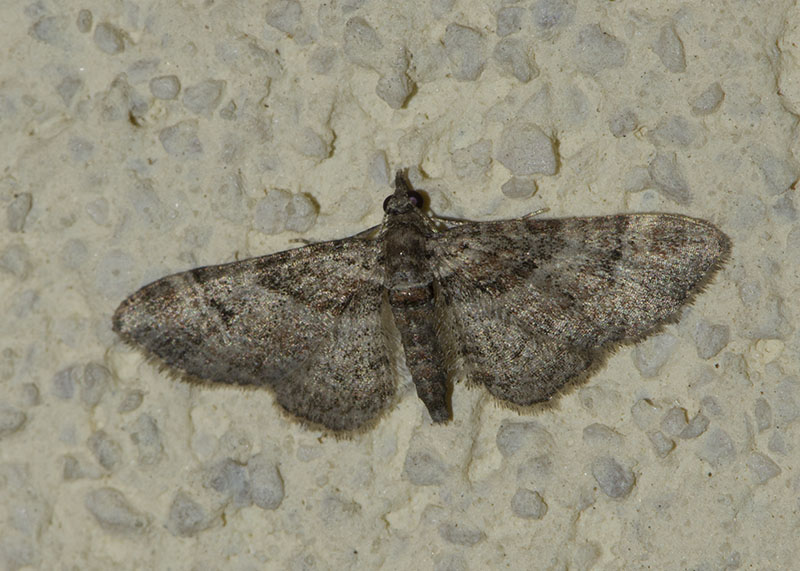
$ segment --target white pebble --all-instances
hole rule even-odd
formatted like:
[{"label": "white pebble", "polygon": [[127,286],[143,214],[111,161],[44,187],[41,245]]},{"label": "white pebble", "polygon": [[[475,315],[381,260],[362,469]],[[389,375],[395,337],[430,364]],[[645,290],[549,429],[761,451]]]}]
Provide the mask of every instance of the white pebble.
[{"label": "white pebble", "polygon": [[660,31],[658,39],[653,49],[660,59],[662,63],[668,71],[675,73],[683,72],[686,68],[684,49],[681,41],[672,25],[664,25]]},{"label": "white pebble", "polygon": [[526,519],[542,519],[546,513],[548,508],[542,497],[538,492],[523,488],[518,488],[511,500],[511,510],[518,517]]},{"label": "white pebble", "polygon": [[472,526],[467,525],[462,522],[456,523],[449,523],[444,523],[439,526],[439,535],[446,541],[453,544],[465,546],[471,546],[476,544],[485,538],[484,532]]},{"label": "white pebble", "polygon": [[125,48],[125,42],[126,34],[121,30],[112,24],[104,22],[97,25],[95,29],[93,39],[97,47],[106,54],[113,55],[123,52]]},{"label": "white pebble", "polygon": [[557,170],[557,161],[553,141],[537,126],[531,123],[523,122],[514,122],[503,131],[496,159],[517,176],[539,174],[554,175]]},{"label": "white pebble", "polygon": [[455,79],[462,81],[471,81],[477,79],[481,74],[485,64],[484,45],[484,40],[479,32],[471,28],[452,23],[446,27],[443,42],[447,56],[451,63],[452,74]]},{"label": "white pebble", "polygon": [[516,38],[505,38],[497,43],[493,52],[493,57],[502,71],[513,76],[520,82],[525,83],[538,76],[539,70],[535,65],[532,58],[527,51],[522,41]]},{"label": "white pebble", "polygon": [[576,46],[576,56],[579,68],[586,73],[593,75],[598,73],[602,70],[621,67],[624,63],[627,56],[627,49],[625,44],[612,35],[605,32],[598,25],[594,24],[586,27],[579,33]]},{"label": "white pebble", "polygon": [[704,92],[689,101],[692,114],[698,116],[704,116],[714,113],[720,107],[725,95],[719,83],[715,82],[710,85]]},{"label": "white pebble", "polygon": [[28,215],[32,207],[33,200],[31,193],[24,192],[16,195],[14,197],[8,205],[6,209],[7,224],[10,232],[22,232]]},{"label": "white pebble", "polygon": [[517,177],[515,176],[504,183],[501,187],[501,192],[506,196],[513,199],[521,199],[528,198],[536,193],[537,189],[536,181],[532,178],[528,177]]},{"label": "white pebble", "polygon": [[152,78],[149,83],[150,92],[156,99],[168,100],[175,99],[180,91],[181,85],[177,76],[173,75],[166,75]]},{"label": "white pebble", "polygon": [[167,528],[173,535],[189,537],[196,534],[209,526],[210,522],[207,518],[206,511],[196,502],[192,499],[184,492],[180,491],[176,495],[170,507],[167,524]]},{"label": "white pebble", "polygon": [[757,484],[762,484],[775,477],[781,473],[781,468],[771,459],[767,456],[757,452],[750,454],[746,461],[746,465],[754,477]]},{"label": "white pebble", "polygon": [[26,414],[12,406],[4,404],[0,404],[0,438],[3,438],[16,432],[22,428],[27,419]]},{"label": "white pebble", "polygon": [[657,456],[661,458],[665,457],[674,449],[675,445],[674,441],[665,435],[660,431],[648,431],[647,435]]},{"label": "white pebble", "polygon": [[699,457],[716,468],[729,464],[736,457],[736,448],[733,441],[726,431],[716,428],[707,432],[703,439],[702,447],[698,453]]},{"label": "white pebble", "polygon": [[191,111],[198,114],[208,113],[214,110],[218,105],[223,95],[226,86],[226,82],[222,80],[207,79],[185,89],[182,101],[184,106]]},{"label": "white pebble", "polygon": [[522,28],[522,22],[525,15],[525,9],[520,6],[506,6],[498,11],[497,16],[496,33],[498,36],[503,37],[519,32]]},{"label": "white pebble", "polygon": [[722,324],[711,324],[704,320],[697,322],[693,336],[696,346],[697,356],[703,359],[709,359],[718,355],[720,351],[726,347],[730,339],[730,326]]},{"label": "white pebble", "polygon": [[660,193],[671,200],[679,204],[688,204],[691,200],[690,190],[681,170],[677,163],[677,159],[675,153],[666,153],[658,152],[649,165],[648,171],[653,182]]},{"label": "white pebble", "polygon": [[379,55],[382,50],[382,43],[380,38],[373,28],[362,18],[358,17],[353,17],[345,24],[344,39],[344,53],[352,62],[363,67],[371,68],[375,68],[379,67]]},{"label": "white pebble", "polygon": [[629,495],[635,483],[635,477],[632,471],[622,466],[614,459],[610,457],[602,457],[597,459],[592,463],[591,470],[594,477],[601,491],[610,497],[615,498],[621,498]]},{"label": "white pebble", "polygon": [[278,508],[284,499],[284,483],[276,463],[263,452],[251,457],[247,463],[247,468],[252,499],[255,505],[266,510],[273,510]]},{"label": "white pebble", "polygon": [[105,530],[119,534],[140,533],[148,527],[149,521],[148,517],[135,510],[130,504],[122,492],[109,486],[88,492],[85,498],[85,505],[88,510]]},{"label": "white pebble", "polygon": [[425,450],[416,450],[407,454],[405,459],[403,473],[408,480],[414,485],[423,486],[439,485],[443,483],[447,472],[447,468],[440,458],[435,453]]},{"label": "white pebble", "polygon": [[171,156],[185,160],[199,158],[203,153],[203,147],[198,136],[198,123],[194,120],[183,120],[171,126],[163,128],[159,133],[158,137],[165,151]]},{"label": "white pebble", "polygon": [[269,9],[267,13],[266,20],[269,25],[285,33],[290,36],[298,36],[300,33],[302,10],[301,4],[295,0],[278,0]]},{"label": "white pebble", "polygon": [[677,347],[679,341],[675,337],[667,333],[663,333],[651,337],[638,344],[635,348],[632,355],[636,367],[644,377],[652,377],[656,376],[661,368],[669,359]]}]

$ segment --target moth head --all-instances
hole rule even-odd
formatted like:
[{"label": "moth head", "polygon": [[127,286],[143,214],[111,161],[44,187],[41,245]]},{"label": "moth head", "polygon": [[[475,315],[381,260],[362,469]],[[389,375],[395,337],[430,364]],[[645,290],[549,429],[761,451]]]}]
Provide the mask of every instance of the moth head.
[{"label": "moth head", "polygon": [[407,179],[406,174],[402,171],[398,171],[396,174],[394,193],[386,198],[383,204],[383,209],[386,214],[400,214],[408,212],[414,209],[422,209],[424,205],[424,199],[422,194],[412,188]]}]

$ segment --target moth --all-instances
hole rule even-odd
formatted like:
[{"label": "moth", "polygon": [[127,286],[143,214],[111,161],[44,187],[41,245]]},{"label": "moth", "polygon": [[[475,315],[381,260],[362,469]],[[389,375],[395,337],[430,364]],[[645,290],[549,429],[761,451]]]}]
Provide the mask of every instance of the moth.
[{"label": "moth", "polygon": [[270,388],[281,407],[307,423],[335,431],[350,431],[373,423],[395,399],[398,373],[404,361],[433,423],[444,423],[452,418],[449,395],[455,379],[482,386],[501,401],[521,408],[548,400],[573,380],[583,377],[605,350],[617,342],[640,339],[674,315],[724,260],[730,248],[728,237],[709,222],[675,214],[634,214],[553,219],[525,218],[483,222],[445,220],[424,214],[422,198],[401,171],[396,174],[394,193],[385,199],[383,224],[351,237],[309,245],[269,255],[172,274],[143,287],[120,304],[113,317],[113,329],[127,342],[140,347],[191,381]]}]

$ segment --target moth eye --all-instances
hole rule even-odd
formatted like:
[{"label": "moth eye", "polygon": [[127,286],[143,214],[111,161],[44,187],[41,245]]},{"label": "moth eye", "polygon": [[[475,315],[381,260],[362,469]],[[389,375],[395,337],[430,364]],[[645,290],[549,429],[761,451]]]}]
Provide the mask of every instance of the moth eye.
[{"label": "moth eye", "polygon": [[412,189],[408,191],[409,201],[417,208],[421,209],[424,204],[424,198],[420,193]]},{"label": "moth eye", "polygon": [[392,195],[390,195],[385,198],[385,199],[382,207],[384,211],[385,212],[386,212],[388,207],[389,201],[392,197]]}]

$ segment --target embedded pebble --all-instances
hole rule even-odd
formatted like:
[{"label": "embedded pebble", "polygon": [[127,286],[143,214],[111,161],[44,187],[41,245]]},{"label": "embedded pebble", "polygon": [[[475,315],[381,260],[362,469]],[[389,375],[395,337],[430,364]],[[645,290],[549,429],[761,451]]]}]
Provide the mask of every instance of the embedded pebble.
[{"label": "embedded pebble", "polygon": [[6,209],[7,226],[10,232],[22,232],[28,215],[32,207],[32,197],[31,193],[24,192],[16,195],[14,197],[8,205]]},{"label": "embedded pebble", "polygon": [[503,131],[496,158],[513,174],[519,176],[538,174],[554,175],[557,170],[557,161],[553,141],[535,124],[515,121]]},{"label": "embedded pebble", "polygon": [[180,82],[177,76],[173,75],[166,75],[152,78],[149,83],[149,88],[151,93],[155,98],[163,100],[171,100],[176,98],[181,88]]},{"label": "embedded pebble", "polygon": [[471,28],[452,23],[446,28],[443,40],[445,51],[450,62],[453,77],[460,81],[474,81],[481,75],[485,64],[484,47],[485,41],[479,32]]},{"label": "embedded pebble", "polygon": [[756,422],[757,429],[760,433],[772,426],[772,410],[767,400],[761,397],[756,400],[754,413]]},{"label": "embedded pebble", "polygon": [[653,403],[650,399],[643,398],[638,400],[631,408],[632,418],[639,429],[646,430],[660,421],[661,415],[661,409]]},{"label": "embedded pebble", "polygon": [[125,43],[126,33],[108,22],[104,22],[97,25],[95,29],[93,39],[97,47],[106,54],[113,55],[123,52],[125,48]]},{"label": "embedded pebble", "polygon": [[123,397],[117,409],[117,412],[122,413],[130,412],[136,410],[143,402],[144,393],[140,390],[134,390],[128,390]]},{"label": "embedded pebble", "polygon": [[671,145],[679,147],[686,147],[690,145],[696,137],[696,133],[693,125],[684,117],[676,115],[671,115],[661,119],[648,135],[649,140],[656,146],[660,146]]},{"label": "embedded pebble", "polygon": [[53,45],[57,45],[62,42],[64,34],[64,27],[61,19],[53,16],[46,16],[34,23],[29,32],[31,36],[42,42]]},{"label": "embedded pebble", "polygon": [[571,22],[576,11],[576,6],[574,0],[539,0],[532,5],[532,9],[534,25],[542,32],[552,31],[557,28],[562,27]]},{"label": "embedded pebble", "polygon": [[617,68],[623,65],[627,56],[627,49],[625,44],[612,35],[604,32],[597,23],[584,28],[578,35],[576,47],[576,57],[579,69],[590,75],[594,75],[605,69]]},{"label": "embedded pebble", "polygon": [[301,29],[301,24],[302,8],[300,3],[296,0],[277,0],[269,9],[266,16],[266,20],[267,24],[283,32],[292,37],[300,35]]},{"label": "embedded pebble", "polygon": [[40,402],[40,393],[37,385],[33,383],[25,383],[21,386],[20,395],[20,402],[22,406],[27,407],[38,405]]},{"label": "embedded pebble", "polygon": [[128,291],[131,283],[135,278],[133,274],[136,266],[131,256],[126,252],[119,250],[111,250],[102,256],[95,269],[95,286],[98,291],[102,292],[109,298],[116,298],[120,296],[124,296]]},{"label": "embedded pebble", "polygon": [[84,242],[78,239],[69,239],[64,245],[60,253],[62,263],[66,268],[75,269],[82,267],[89,257],[88,250]]},{"label": "embedded pebble", "polygon": [[609,426],[599,423],[594,423],[587,426],[583,429],[582,436],[584,442],[592,447],[603,446],[621,446],[625,443],[623,436]]},{"label": "embedded pebble", "polygon": [[705,415],[700,412],[698,412],[689,422],[683,430],[677,435],[682,439],[691,439],[696,438],[705,433],[711,421]]},{"label": "embedded pebble", "polygon": [[767,183],[767,187],[771,194],[778,194],[786,191],[792,187],[798,178],[798,171],[796,166],[786,158],[782,157],[776,156],[772,150],[766,147],[758,147],[751,150],[752,156],[765,178]]},{"label": "embedded pebble", "polygon": [[70,399],[74,396],[76,384],[80,374],[80,367],[73,366],[66,369],[62,370],[55,374],[52,381],[51,393],[58,398],[66,400]]},{"label": "embedded pebble", "polygon": [[439,457],[435,453],[425,450],[416,450],[407,454],[404,463],[403,474],[413,485],[424,486],[439,485],[444,482],[447,471],[447,467]]},{"label": "embedded pebble", "polygon": [[85,366],[81,377],[80,390],[80,399],[85,406],[90,409],[95,407],[100,401],[103,395],[109,386],[112,378],[109,370],[104,366],[100,364],[92,362]]},{"label": "embedded pebble", "polygon": [[775,477],[781,473],[781,468],[771,459],[767,456],[757,452],[750,454],[746,461],[746,465],[755,478],[756,483],[762,484]]},{"label": "embedded pebble", "polygon": [[634,111],[629,109],[625,109],[612,117],[609,122],[609,129],[614,136],[618,138],[623,137],[632,132],[638,127],[638,119]]},{"label": "embedded pebble", "polygon": [[648,171],[656,188],[661,194],[679,204],[688,204],[691,200],[690,189],[680,168],[677,163],[677,159],[675,153],[658,152],[649,164]]},{"label": "embedded pebble", "polygon": [[509,198],[516,199],[521,199],[528,198],[537,192],[537,186],[535,179],[526,177],[517,177],[515,176],[504,183],[501,187],[501,192]]},{"label": "embedded pebble", "polygon": [[704,116],[714,113],[720,107],[725,95],[719,83],[715,82],[710,85],[704,92],[689,101],[692,114],[696,116]]},{"label": "embedded pebble", "polygon": [[311,72],[324,75],[330,73],[332,70],[336,61],[337,56],[337,52],[333,49],[321,46],[317,46],[311,53],[308,62],[308,68]]},{"label": "embedded pebble", "polygon": [[161,459],[163,448],[159,429],[155,421],[149,414],[144,413],[139,415],[132,427],[130,434],[131,441],[138,447],[138,460],[141,465],[152,465],[157,463]]},{"label": "embedded pebble", "polygon": [[477,178],[486,174],[491,164],[491,155],[492,145],[491,141],[482,138],[481,140],[465,148],[458,149],[452,153],[452,161],[457,175],[461,178]]},{"label": "embedded pebble", "polygon": [[284,497],[284,484],[278,468],[277,464],[262,452],[251,457],[247,463],[247,470],[250,483],[250,491],[253,503],[260,508],[267,510],[273,510],[279,507]]},{"label": "embedded pebble", "polygon": [[65,106],[69,106],[71,103],[75,95],[83,84],[83,82],[79,76],[75,75],[66,75],[59,83],[56,87],[56,90]]},{"label": "embedded pebble", "polygon": [[399,109],[403,108],[414,89],[414,84],[404,72],[381,77],[378,82],[376,88],[376,94],[389,105],[392,109]]},{"label": "embedded pebble", "polygon": [[776,398],[774,402],[774,410],[775,424],[778,426],[785,426],[793,422],[800,417],[800,408],[797,403],[796,397],[800,388],[797,380],[791,377],[787,377],[781,381],[778,385],[776,393]]},{"label": "embedded pebble", "polygon": [[250,490],[250,485],[245,467],[229,457],[218,462],[206,470],[206,486],[229,496],[236,507],[243,507],[253,503]]},{"label": "embedded pebble", "polygon": [[702,448],[698,452],[699,457],[713,466],[713,467],[718,468],[731,462],[736,457],[736,449],[733,441],[726,431],[718,427],[707,432],[703,440]]},{"label": "embedded pebble", "polygon": [[668,435],[672,436],[676,436],[682,432],[686,427],[688,423],[685,409],[680,407],[672,407],[667,412],[663,418],[660,425],[662,430]]},{"label": "embedded pebble", "polygon": [[326,141],[322,136],[309,127],[306,127],[299,132],[293,143],[298,152],[309,158],[324,159],[330,156],[331,150],[330,141]]},{"label": "embedded pebble", "polygon": [[498,36],[503,37],[519,32],[522,28],[522,22],[526,12],[524,8],[520,6],[506,6],[498,11],[497,16],[496,33]]},{"label": "embedded pebble", "polygon": [[78,30],[82,33],[86,33],[90,31],[92,27],[93,20],[93,16],[91,11],[87,9],[81,9],[78,13],[76,20],[76,25]]},{"label": "embedded pebble", "polygon": [[16,362],[18,358],[18,354],[14,350],[8,347],[0,351],[0,381],[9,381],[14,375],[16,367]]},{"label": "embedded pebble", "polygon": [[615,498],[621,498],[629,495],[635,483],[635,477],[633,472],[619,464],[616,460],[610,457],[601,457],[592,462],[591,471],[601,491],[610,497]]},{"label": "embedded pebble", "polygon": [[360,66],[367,68],[373,68],[375,64],[376,55],[380,53],[383,47],[380,38],[373,28],[362,17],[354,17],[347,21],[344,32],[344,52],[350,61]]},{"label": "embedded pebble", "polygon": [[98,430],[93,433],[87,441],[87,446],[93,454],[100,465],[108,470],[112,470],[121,460],[122,450],[119,444],[113,439],[103,430]]},{"label": "embedded pebble", "polygon": [[90,465],[73,455],[67,454],[62,457],[63,462],[62,477],[64,481],[72,481],[86,478],[93,479],[97,479],[103,476],[101,469],[95,465]]},{"label": "embedded pebble", "polygon": [[109,486],[88,492],[85,498],[85,506],[103,528],[111,532],[121,534],[139,533],[145,530],[149,524],[149,518],[132,507],[123,493]]},{"label": "embedded pebble", "polygon": [[368,167],[369,176],[371,181],[379,185],[389,185],[390,170],[388,160],[385,151],[378,151],[373,154]]},{"label": "embedded pebble", "polygon": [[180,490],[176,495],[170,507],[167,524],[168,529],[173,535],[189,537],[209,527],[211,522],[208,521],[205,509],[192,499],[184,492]]},{"label": "embedded pebble", "polygon": [[768,443],[768,449],[772,452],[784,455],[788,454],[789,448],[785,439],[783,432],[779,430],[775,430],[770,437]]},{"label": "embedded pebble", "polygon": [[699,320],[696,326],[693,336],[696,346],[697,356],[703,359],[709,359],[715,356],[726,347],[730,340],[730,326],[721,324],[711,324],[704,320]]},{"label": "embedded pebble", "polygon": [[710,414],[710,415],[718,417],[722,415],[722,409],[717,401],[714,397],[709,395],[701,399],[701,405],[702,409]]},{"label": "embedded pebble", "polygon": [[547,511],[547,506],[538,492],[523,488],[518,488],[511,500],[511,508],[513,513],[520,518],[529,519],[539,519],[543,518]]},{"label": "embedded pebble", "polygon": [[440,18],[451,11],[455,3],[455,0],[431,0],[431,11],[435,18]]},{"label": "embedded pebble", "polygon": [[499,427],[496,438],[496,444],[502,455],[506,457],[511,456],[524,448],[534,450],[539,453],[547,452],[553,446],[553,437],[542,425],[535,421],[526,421],[520,422],[504,420]]},{"label": "embedded pebble", "polygon": [[667,70],[674,73],[685,72],[686,66],[685,57],[683,45],[674,28],[672,25],[665,25],[660,29],[659,37],[653,49]]},{"label": "embedded pebble", "polygon": [[26,278],[30,270],[30,255],[28,250],[23,244],[12,244],[5,248],[0,254],[0,270],[12,275],[21,280]]},{"label": "embedded pebble", "polygon": [[286,224],[286,212],[292,199],[292,195],[289,191],[282,189],[273,189],[268,192],[266,196],[257,202],[254,211],[254,226],[258,231],[268,235],[273,235],[284,231]]},{"label": "embedded pebble", "polygon": [[476,544],[485,538],[485,533],[479,529],[472,526],[468,526],[463,524],[453,523],[448,522],[440,525],[438,530],[440,536],[446,541],[458,545],[471,546]]},{"label": "embedded pebble", "polygon": [[499,65],[501,70],[513,76],[522,83],[526,83],[537,76],[539,72],[532,59],[528,53],[522,41],[516,38],[505,38],[497,43],[493,51],[493,57]]},{"label": "embedded pebble", "polygon": [[663,365],[667,362],[674,352],[678,344],[678,340],[674,336],[667,333],[662,333],[651,337],[636,345],[633,354],[633,360],[636,367],[644,377],[652,377],[656,376]]},{"label": "embedded pebble", "polygon": [[158,137],[164,149],[169,155],[186,160],[187,159],[198,159],[203,153],[203,147],[197,134],[198,128],[198,123],[194,120],[185,120],[164,128],[159,131]]},{"label": "embedded pebble", "polygon": [[25,413],[10,405],[0,403],[0,439],[16,432],[26,423],[27,417]]},{"label": "embedded pebble", "polygon": [[650,441],[657,456],[661,458],[665,457],[675,448],[675,444],[673,440],[665,435],[660,431],[650,431],[646,433]]},{"label": "embedded pebble", "polygon": [[184,107],[197,114],[208,113],[214,110],[218,105],[223,95],[226,85],[225,80],[217,80],[209,79],[185,88],[182,100]]}]

